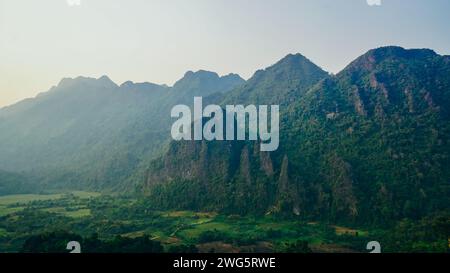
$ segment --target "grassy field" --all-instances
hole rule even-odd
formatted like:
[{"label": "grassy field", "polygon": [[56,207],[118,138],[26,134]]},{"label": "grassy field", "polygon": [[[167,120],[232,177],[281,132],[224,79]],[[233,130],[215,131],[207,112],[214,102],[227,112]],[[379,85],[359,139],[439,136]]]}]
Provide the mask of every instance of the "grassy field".
[{"label": "grassy field", "polygon": [[86,208],[82,208],[78,209],[68,210],[64,207],[54,207],[50,208],[42,209],[42,211],[59,214],[69,217],[73,218],[77,218],[86,217],[91,215],[91,213],[90,209]]},{"label": "grassy field", "polygon": [[[34,202],[47,201],[58,201],[68,197],[68,196],[83,199],[95,198],[100,196],[100,193],[92,192],[76,191],[71,192],[52,194],[26,194],[14,195],[0,196],[0,217],[9,215],[10,214],[18,212],[22,210]],[[74,218],[85,217],[90,215],[90,211],[88,208],[72,209],[69,207],[52,207],[48,208],[43,208],[42,211],[60,214],[70,217]]]},{"label": "grassy field", "polygon": [[33,201],[37,201],[52,200],[59,199],[64,195],[62,194],[51,194],[47,195],[31,194],[21,194],[19,195],[13,195],[1,196],[0,199],[0,206],[6,206],[16,204],[26,204]]},{"label": "grassy field", "polygon": [[26,194],[12,195],[0,196],[0,206],[5,206],[13,204],[25,204],[34,201],[39,201],[52,200],[59,199],[63,197],[67,194],[71,194],[75,196],[83,199],[92,198],[100,196],[100,193],[95,192],[73,191],[72,192],[52,194]]},{"label": "grassy field", "polygon": [[0,217],[9,215],[22,210],[26,207],[19,207],[21,206],[16,207],[0,206]]}]

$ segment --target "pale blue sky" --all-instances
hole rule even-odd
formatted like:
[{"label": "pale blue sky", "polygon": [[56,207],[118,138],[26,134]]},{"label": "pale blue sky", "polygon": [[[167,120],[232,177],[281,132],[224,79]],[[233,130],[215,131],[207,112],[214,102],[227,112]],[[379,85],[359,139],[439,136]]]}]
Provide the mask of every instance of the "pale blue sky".
[{"label": "pale blue sky", "polygon": [[188,70],[207,69],[221,74],[238,73],[245,78],[250,77],[255,70],[269,66],[289,53],[301,53],[328,71],[336,73],[352,60],[371,48],[386,45],[398,45],[409,48],[431,48],[441,54],[450,54],[450,0],[382,0],[382,6],[368,6],[365,0],[81,0],[80,6],[69,6],[66,0],[0,0],[0,107],[49,89],[64,77],[75,77],[80,75],[98,77],[105,74],[119,84],[127,80],[172,84]]}]

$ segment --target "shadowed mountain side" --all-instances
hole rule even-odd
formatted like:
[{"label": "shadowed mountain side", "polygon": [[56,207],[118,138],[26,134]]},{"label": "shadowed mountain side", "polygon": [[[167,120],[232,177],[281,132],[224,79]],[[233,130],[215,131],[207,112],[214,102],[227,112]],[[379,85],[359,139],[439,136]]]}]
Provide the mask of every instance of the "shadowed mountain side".
[{"label": "shadowed mountain side", "polygon": [[26,172],[32,174],[36,181],[48,188],[107,189],[133,187],[132,177],[142,163],[151,159],[163,152],[170,138],[170,128],[172,120],[170,116],[171,108],[177,104],[192,104],[194,96],[206,96],[216,93],[226,92],[245,81],[238,76],[231,74],[220,78],[216,73],[204,71],[188,73],[172,87],[162,86],[149,83],[138,83],[126,82],[119,87],[105,76],[98,79],[79,77],[75,79],[63,79],[57,86],[33,99],[28,99],[12,106],[0,110],[0,168],[13,172]]}]

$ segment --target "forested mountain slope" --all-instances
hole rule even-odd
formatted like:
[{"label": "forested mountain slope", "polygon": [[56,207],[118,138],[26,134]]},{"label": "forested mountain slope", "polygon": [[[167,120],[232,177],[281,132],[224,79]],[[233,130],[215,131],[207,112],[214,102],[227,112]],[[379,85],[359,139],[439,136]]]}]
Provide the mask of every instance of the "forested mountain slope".
[{"label": "forested mountain slope", "polygon": [[[407,50],[399,47],[385,47],[371,50],[357,59],[336,76],[329,76],[314,67],[306,59],[301,58],[302,65],[293,65],[300,55],[290,55],[272,67],[259,72],[242,87],[228,94],[222,103],[257,104],[281,104],[280,148],[274,153],[261,153],[256,142],[226,142],[184,141],[171,143],[168,153],[150,165],[143,188],[148,196],[149,206],[183,209],[214,210],[236,213],[278,213],[308,219],[383,224],[403,218],[417,219],[429,214],[446,210],[450,207],[449,137],[450,133],[449,111],[450,101],[450,58],[426,49]],[[308,63],[308,69],[295,69]]]}]

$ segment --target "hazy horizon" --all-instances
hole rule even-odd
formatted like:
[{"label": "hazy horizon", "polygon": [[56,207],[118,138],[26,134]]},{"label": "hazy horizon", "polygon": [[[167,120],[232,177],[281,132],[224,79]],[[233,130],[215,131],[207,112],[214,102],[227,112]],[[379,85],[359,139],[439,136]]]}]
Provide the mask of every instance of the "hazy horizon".
[{"label": "hazy horizon", "polygon": [[322,0],[286,1],[268,0],[227,1],[223,0],[210,1],[206,0],[185,1],[181,0],[162,1],[82,0],[78,1],[56,0],[28,1],[24,0],[0,0],[0,79],[0,108],[48,90],[63,78],[83,76],[97,78],[106,75],[118,84],[128,81],[173,85],[187,71],[208,70],[223,75],[235,72],[247,80],[256,70],[266,68],[290,53],[300,53],[330,73],[337,73],[354,59],[368,50],[382,46],[395,45],[407,48],[430,48],[442,55],[450,54],[450,40],[447,27],[450,2],[445,0],[428,1],[424,0],[383,0],[381,6],[369,6],[365,0],[344,0],[336,1]]}]

